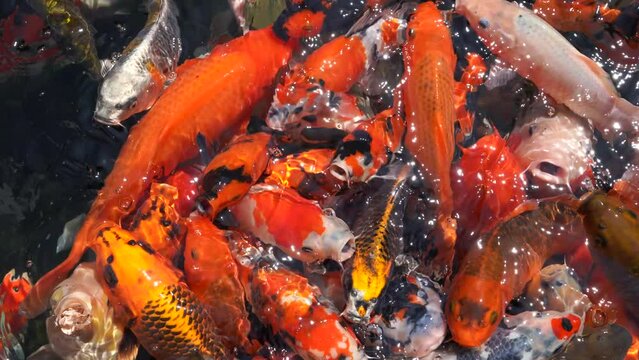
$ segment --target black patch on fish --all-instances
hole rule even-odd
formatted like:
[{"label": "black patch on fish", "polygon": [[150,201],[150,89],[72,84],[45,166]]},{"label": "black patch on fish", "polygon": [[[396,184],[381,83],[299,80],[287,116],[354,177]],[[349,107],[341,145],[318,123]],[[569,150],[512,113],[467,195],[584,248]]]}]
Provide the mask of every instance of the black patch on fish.
[{"label": "black patch on fish", "polygon": [[207,173],[202,181],[202,187],[205,193],[205,197],[209,199],[216,199],[220,190],[233,181],[244,183],[252,183],[252,178],[248,175],[245,174],[244,165],[236,169],[230,169],[225,166],[222,166]]},{"label": "black patch on fish", "polygon": [[113,263],[114,259],[114,257],[112,253],[111,255],[107,257],[107,263],[109,264]]},{"label": "black patch on fish", "polygon": [[221,229],[233,229],[239,227],[239,223],[235,217],[229,209],[225,208],[218,212],[213,221],[215,226]]},{"label": "black patch on fish", "polygon": [[130,240],[126,243],[131,246],[135,246],[137,244],[135,240],[131,239],[133,240]]},{"label": "black patch on fish", "polygon": [[118,282],[117,276],[113,270],[112,265],[108,264],[104,266],[104,277],[105,281],[109,287],[110,288],[112,289],[116,287]]},{"label": "black patch on fish", "polygon": [[301,136],[307,141],[312,142],[331,143],[335,144],[342,140],[347,133],[343,130],[332,128],[304,128],[301,132]]},{"label": "black patch on fish", "polygon": [[155,251],[149,243],[143,240],[139,240],[137,243],[143,250],[152,255],[156,254],[155,253]]},{"label": "black patch on fish", "polygon": [[314,123],[317,121],[317,117],[314,115],[305,115],[307,116],[303,116],[302,119],[303,120],[307,122]]},{"label": "black patch on fish", "polygon": [[563,329],[569,332],[573,330],[573,326],[571,322],[568,318],[564,317],[563,317],[561,321],[561,325]]},{"label": "black patch on fish", "polygon": [[489,21],[486,19],[480,19],[479,24],[480,27],[484,29],[488,28],[489,26]]},{"label": "black patch on fish", "polygon": [[355,138],[354,140],[350,140],[342,143],[336,151],[336,157],[339,157],[343,159],[349,156],[354,155],[357,153],[360,153],[366,156],[365,160],[365,164],[368,165],[372,160],[371,149],[371,145],[372,139],[369,133],[365,131],[361,130],[355,130],[352,134]]}]

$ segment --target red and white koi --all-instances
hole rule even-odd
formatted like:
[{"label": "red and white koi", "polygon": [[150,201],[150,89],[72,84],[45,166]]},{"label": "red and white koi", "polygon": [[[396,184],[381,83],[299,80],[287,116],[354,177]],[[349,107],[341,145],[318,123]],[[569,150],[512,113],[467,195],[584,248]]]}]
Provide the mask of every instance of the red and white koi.
[{"label": "red and white koi", "polygon": [[269,185],[260,184],[252,187],[248,194],[236,204],[229,208],[240,224],[240,229],[256,236],[263,242],[277,247],[293,258],[306,262],[314,262],[326,259],[331,259],[341,262],[351,257],[354,252],[354,237],[347,224],[342,220],[334,215],[331,210],[321,208],[317,202],[303,198],[295,190]]}]

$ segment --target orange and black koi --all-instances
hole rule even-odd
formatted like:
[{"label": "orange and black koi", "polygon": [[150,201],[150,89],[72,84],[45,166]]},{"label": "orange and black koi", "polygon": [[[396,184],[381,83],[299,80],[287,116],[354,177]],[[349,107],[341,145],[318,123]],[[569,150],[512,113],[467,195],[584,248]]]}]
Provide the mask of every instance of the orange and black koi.
[{"label": "orange and black koi", "polygon": [[189,359],[195,357],[221,358],[226,355],[209,309],[198,298],[181,280],[178,272],[147,243],[141,240],[136,240],[133,234],[114,225],[101,230],[93,247],[97,256],[96,267],[98,277],[116,311],[116,316],[130,327],[140,343],[153,357],[160,359]]},{"label": "orange and black koi", "polygon": [[365,359],[354,334],[342,325],[338,314],[335,310],[320,303],[319,298],[319,289],[309,284],[307,279],[282,267],[266,265],[258,266],[250,270],[244,270],[251,272],[244,279],[244,286],[247,296],[248,302],[252,305],[252,309],[260,320],[271,327],[275,333],[281,335],[289,346],[305,359]]},{"label": "orange and black koi", "polygon": [[185,241],[184,262],[184,271],[187,285],[203,303],[209,305],[211,316],[223,336],[222,340],[228,348],[249,346],[247,336],[250,329],[247,312],[244,302],[244,291],[238,279],[238,269],[227,242],[226,232],[215,227],[208,218],[198,215],[193,215],[186,221],[187,233]]},{"label": "orange and black koi", "polygon": [[241,199],[249,190],[252,185],[256,182],[266,169],[269,159],[269,146],[271,139],[271,135],[266,133],[254,133],[236,137],[224,150],[216,155],[206,168],[200,186],[204,201],[199,204],[212,219],[223,209]]},{"label": "orange and black koi", "polygon": [[302,10],[287,17],[282,26],[286,29],[287,39],[280,38],[273,27],[253,31],[214,48],[208,56],[187,61],[178,68],[178,77],[163,93],[151,109],[130,133],[113,168],[78,233],[73,247],[67,259],[41,278],[21,305],[28,317],[35,317],[46,309],[50,295],[57,284],[64,279],[80,260],[86,249],[95,241],[97,233],[107,224],[121,225],[123,220],[134,212],[148,190],[152,181],[169,175],[181,163],[197,156],[199,148],[197,140],[199,134],[210,141],[215,141],[248,117],[257,102],[269,95],[269,89],[280,68],[288,62],[301,37],[317,34],[325,15]]},{"label": "orange and black koi", "polygon": [[562,199],[540,203],[536,209],[524,212],[499,225],[485,237],[479,240],[463,259],[459,269],[452,281],[445,308],[447,322],[454,340],[462,346],[472,347],[481,345],[493,334],[504,315],[507,303],[524,290],[524,286],[540,271],[544,263],[551,255],[564,251],[585,238],[581,218],[575,208],[574,201]]},{"label": "orange and black koi", "polygon": [[307,174],[315,174],[320,172],[327,168],[331,161],[334,155],[334,150],[330,149],[313,149],[297,154],[293,154],[283,158],[271,159],[267,172],[270,174],[264,179],[264,183],[293,189],[297,189]]},{"label": "orange and black koi", "polygon": [[346,136],[335,151],[335,155],[330,165],[323,172],[315,174],[309,174],[304,180],[303,184],[300,188],[300,193],[309,198],[322,198],[336,193],[352,182],[365,182],[378,172],[380,167],[386,164],[393,153],[399,150],[405,130],[405,121],[391,109],[380,113],[372,119],[360,122],[353,132]]},{"label": "orange and black koi", "polygon": [[170,185],[158,183],[153,183],[151,187],[149,198],[141,205],[132,222],[130,230],[136,238],[143,239],[156,251],[170,261],[175,261],[182,250],[183,246],[184,231],[183,222],[176,208],[176,202],[178,198],[177,189]]}]

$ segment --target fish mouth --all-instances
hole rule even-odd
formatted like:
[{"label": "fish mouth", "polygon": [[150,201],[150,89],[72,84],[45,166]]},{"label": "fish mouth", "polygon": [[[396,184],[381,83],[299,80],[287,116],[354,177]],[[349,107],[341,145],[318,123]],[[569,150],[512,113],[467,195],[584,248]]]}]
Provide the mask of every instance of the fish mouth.
[{"label": "fish mouth", "polygon": [[94,119],[99,123],[109,126],[115,126],[120,124],[118,121],[105,116],[100,114],[97,112],[95,113],[94,114]]}]

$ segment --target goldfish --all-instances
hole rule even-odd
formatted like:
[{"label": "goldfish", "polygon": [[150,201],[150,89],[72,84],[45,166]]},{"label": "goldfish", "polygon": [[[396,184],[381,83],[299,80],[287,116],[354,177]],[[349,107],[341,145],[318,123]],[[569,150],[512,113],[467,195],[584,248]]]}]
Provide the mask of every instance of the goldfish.
[{"label": "goldfish", "polygon": [[544,183],[555,185],[563,185],[571,189],[577,189],[582,181],[589,179],[593,182],[591,166],[594,162],[593,131],[586,120],[577,116],[564,106],[560,105],[555,108],[552,114],[547,114],[548,109],[536,103],[529,107],[529,110],[512,132],[508,142],[510,148],[534,178]]},{"label": "goldfish", "polygon": [[143,240],[136,240],[133,234],[116,226],[107,226],[100,231],[94,247],[97,256],[96,263],[97,276],[107,293],[110,303],[115,305],[116,319],[126,322],[142,346],[155,358],[162,359],[201,357],[223,358],[226,353],[209,309],[198,298],[181,280],[181,274]]},{"label": "goldfish", "polygon": [[519,75],[532,81],[540,90],[567,107],[577,115],[591,121],[607,140],[612,140],[625,132],[633,136],[637,133],[637,120],[639,116],[639,108],[619,96],[607,73],[592,60],[580,53],[555,29],[528,9],[504,0],[459,0],[456,5],[456,11],[465,16],[484,43],[495,55],[510,65]]},{"label": "goldfish", "polygon": [[496,130],[492,134],[482,137],[473,145],[467,148],[462,148],[462,158],[451,168],[452,184],[454,199],[455,211],[458,215],[458,224],[460,232],[460,243],[457,250],[471,246],[470,240],[490,230],[502,219],[508,215],[527,199],[526,188],[527,182],[523,175],[526,170],[507,145],[505,141]]},{"label": "goldfish", "polygon": [[585,237],[579,216],[572,200],[559,199],[540,203],[537,208],[525,211],[500,224],[484,237],[478,240],[461,262],[460,266],[451,283],[445,308],[447,323],[452,334],[453,340],[463,346],[471,347],[483,344],[495,331],[504,315],[506,306],[510,300],[522,293],[526,284],[540,271],[545,260],[552,255],[575,247]]},{"label": "goldfish", "polygon": [[166,83],[175,77],[175,72],[181,51],[180,31],[177,19],[177,9],[172,0],[153,0],[147,2],[148,18],[144,27],[136,37],[124,50],[121,56],[105,74],[99,90],[94,117],[97,121],[106,125],[118,125],[132,115],[150,108],[164,89]]},{"label": "goldfish", "polygon": [[454,73],[456,58],[453,48],[451,36],[442,16],[434,3],[428,2],[419,5],[410,20],[407,31],[408,37],[403,47],[405,80],[402,89],[402,97],[404,102],[407,126],[407,131],[404,146],[413,155],[421,170],[421,175],[427,184],[433,188],[435,198],[439,205],[435,237],[440,251],[430,265],[436,273],[444,274],[448,273],[453,256],[453,251],[456,238],[455,221],[452,217],[453,206],[450,179],[450,168],[455,149],[454,127],[456,119],[456,111],[454,101]]},{"label": "goldfish", "polygon": [[395,258],[402,250],[402,221],[406,204],[407,195],[410,191],[410,168],[406,166],[401,166],[397,168],[390,169],[389,174],[370,179],[378,185],[375,189],[363,202],[363,208],[353,226],[353,232],[355,236],[355,252],[352,259],[346,266],[344,277],[344,283],[347,295],[347,305],[342,315],[352,321],[358,323],[368,321],[373,310],[384,290],[390,278]]},{"label": "goldfish", "polygon": [[313,198],[324,198],[334,194],[353,182],[365,182],[375,175],[379,169],[388,162],[391,155],[399,150],[401,146],[401,141],[405,131],[405,123],[401,116],[395,113],[392,108],[377,114],[373,119],[361,121],[354,130],[341,140],[330,164],[321,171],[314,174],[307,174],[299,188],[300,193],[306,197]]},{"label": "goldfish", "polygon": [[321,208],[318,203],[304,198],[291,189],[268,185],[259,184],[252,187],[248,194],[240,201],[229,208],[239,224],[239,229],[254,235],[264,243],[276,246],[293,258],[309,263],[331,259],[341,262],[351,257],[355,251],[354,237],[347,224],[328,210]]},{"label": "goldfish", "polygon": [[11,269],[4,277],[0,286],[0,314],[4,316],[4,323],[8,325],[12,333],[17,334],[26,326],[27,320],[23,315],[19,313],[19,306],[24,300],[32,287],[31,280],[27,273],[16,274],[15,269]]},{"label": "goldfish", "polygon": [[233,255],[227,243],[226,232],[217,228],[205,217],[193,214],[186,222],[187,230],[184,255],[184,270],[186,282],[193,293],[204,303],[209,305],[212,318],[223,336],[223,340],[228,348],[248,345],[247,335],[250,329],[247,311],[244,304],[244,291],[238,279],[238,269]]},{"label": "goldfish", "polygon": [[456,349],[449,353],[433,352],[431,359],[453,360],[458,359],[472,360],[505,359],[532,359],[536,360],[547,359],[582,331],[582,320],[574,314],[567,312],[548,311],[544,312],[529,311],[504,318],[505,327],[499,327],[486,343],[476,348],[466,348]]},{"label": "goldfish", "polygon": [[320,172],[329,166],[334,154],[334,150],[330,149],[312,149],[301,153],[289,155],[283,158],[272,159],[268,166],[268,175],[264,180],[265,183],[294,189],[298,188],[308,174],[315,174]]},{"label": "goldfish", "polygon": [[245,195],[266,169],[269,159],[268,148],[272,135],[264,133],[255,133],[253,134],[241,135],[236,138],[224,149],[213,158],[204,171],[204,176],[201,181],[200,186],[204,198],[202,204],[203,209],[211,218],[215,217],[220,210],[238,201]]},{"label": "goldfish", "polygon": [[365,74],[377,58],[397,48],[402,41],[402,29],[406,27],[403,21],[391,16],[383,16],[372,25],[349,36],[339,36],[322,46],[307,57],[305,61],[295,66],[285,77],[278,87],[266,121],[268,126],[277,130],[293,129],[304,124],[319,126],[324,123],[330,126],[350,131],[364,116],[357,107],[354,97],[345,93]]},{"label": "goldfish", "polygon": [[594,263],[601,268],[613,287],[613,290],[622,302],[619,306],[625,310],[625,314],[635,327],[639,327],[639,320],[633,310],[639,303],[639,271],[637,265],[637,246],[639,246],[639,224],[636,213],[628,208],[618,199],[601,192],[595,192],[586,196],[579,208],[579,212],[584,215],[584,225],[588,233],[589,239],[588,245],[592,254]]},{"label": "goldfish", "polygon": [[44,18],[55,34],[63,45],[71,50],[71,53],[76,62],[85,65],[91,75],[96,78],[99,78],[101,71],[101,64],[98,58],[93,36],[93,31],[91,26],[81,13],[77,4],[71,0],[27,0],[26,2],[41,16]]},{"label": "goldfish", "polygon": [[397,276],[389,283],[388,288],[380,300],[379,315],[374,316],[373,321],[380,326],[386,341],[390,343],[391,352],[396,355],[420,358],[424,357],[439,347],[445,338],[446,332],[446,327],[443,310],[443,302],[440,287],[427,277],[417,273]]},{"label": "goldfish", "polygon": [[178,257],[183,247],[184,229],[184,224],[175,206],[178,196],[176,188],[166,184],[159,183],[155,183],[151,185],[149,198],[142,204],[133,218],[130,230],[137,238],[141,238],[148,242],[151,247],[167,259],[173,261]]},{"label": "goldfish", "polygon": [[248,276],[248,282],[244,285],[248,300],[258,318],[273,329],[275,333],[282,334],[286,343],[305,359],[365,359],[355,335],[342,325],[338,314],[334,309],[321,303],[319,297],[319,289],[310,285],[305,278],[282,267],[265,265],[253,267]]},{"label": "goldfish", "polygon": [[70,277],[59,284],[56,288],[50,300],[53,313],[47,320],[46,325],[49,342],[48,348],[58,356],[67,359],[112,359],[119,355],[119,348],[123,337],[124,329],[122,324],[116,322],[113,307],[109,304],[107,295],[96,278],[95,266],[91,263],[82,263],[74,271]]},{"label": "goldfish", "polygon": [[67,259],[42,277],[22,304],[22,308],[29,317],[33,317],[45,310],[47,300],[56,284],[64,279],[77,263],[88,246],[95,241],[96,235],[106,223],[118,224],[135,210],[153,180],[167,176],[182,162],[197,156],[199,149],[197,141],[198,134],[212,142],[247,118],[256,102],[268,94],[268,89],[280,68],[289,60],[301,37],[317,34],[322,25],[324,15],[303,9],[287,17],[278,24],[279,28],[269,27],[251,32],[217,47],[206,57],[187,61],[178,68],[178,77],[157,100],[153,107],[132,130],[120,152],[119,156],[90,210]]},{"label": "goldfish", "polygon": [[533,12],[560,32],[581,32],[591,35],[603,29],[604,25],[613,23],[620,14],[620,10],[609,8],[608,4],[597,0],[575,0],[571,1],[559,0],[536,0],[533,6]]}]

